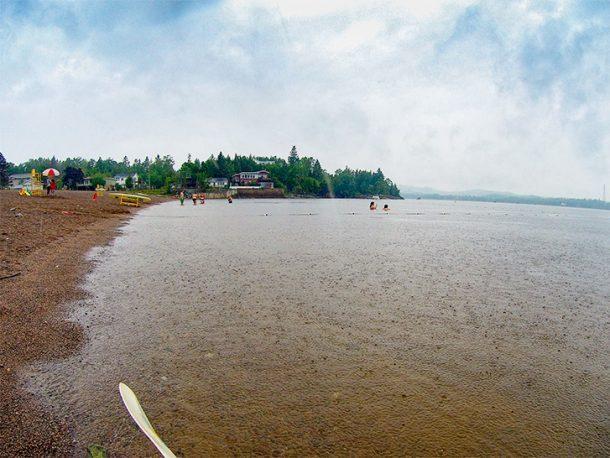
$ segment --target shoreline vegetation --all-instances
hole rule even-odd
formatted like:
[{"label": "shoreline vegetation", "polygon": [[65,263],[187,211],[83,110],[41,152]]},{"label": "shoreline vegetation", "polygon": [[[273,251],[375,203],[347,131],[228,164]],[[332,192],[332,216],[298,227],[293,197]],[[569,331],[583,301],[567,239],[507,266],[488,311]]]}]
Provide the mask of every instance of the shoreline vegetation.
[{"label": "shoreline vegetation", "polygon": [[147,156],[144,160],[136,159],[131,161],[126,155],[121,162],[110,159],[85,159],[81,157],[69,157],[64,160],[58,160],[55,156],[32,159],[20,164],[7,163],[8,174],[29,173],[32,169],[43,170],[49,167],[57,168],[61,173],[58,184],[59,188],[75,189],[85,178],[89,179],[91,188],[106,185],[107,179],[119,175],[128,175],[124,185],[118,187],[130,190],[157,190],[161,193],[172,194],[181,189],[191,189],[201,193],[210,190],[228,189],[210,186],[209,179],[226,179],[230,184],[234,175],[241,172],[253,172],[264,170],[269,171],[269,179],[275,189],[281,189],[288,197],[370,198],[374,196],[401,199],[398,187],[379,168],[375,171],[359,170],[346,167],[330,173],[323,169],[318,159],[307,156],[300,157],[294,145],[286,159],[275,156],[262,156],[226,155],[221,152],[216,156],[212,155],[205,160],[193,159],[191,153],[177,171],[175,162],[171,155],[155,155],[152,159]]}]

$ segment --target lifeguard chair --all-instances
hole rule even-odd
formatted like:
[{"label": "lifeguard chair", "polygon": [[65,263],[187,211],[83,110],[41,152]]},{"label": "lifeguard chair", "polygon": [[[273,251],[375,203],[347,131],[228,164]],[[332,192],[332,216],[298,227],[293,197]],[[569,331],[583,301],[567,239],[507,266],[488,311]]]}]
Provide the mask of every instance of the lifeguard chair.
[{"label": "lifeguard chair", "polygon": [[99,185],[98,184],[95,190],[95,191],[99,197],[103,197],[105,190],[105,188]]},{"label": "lifeguard chair", "polygon": [[31,174],[31,185],[30,194],[33,196],[44,196],[44,190],[42,180],[42,175],[35,170],[37,169],[32,169]]}]

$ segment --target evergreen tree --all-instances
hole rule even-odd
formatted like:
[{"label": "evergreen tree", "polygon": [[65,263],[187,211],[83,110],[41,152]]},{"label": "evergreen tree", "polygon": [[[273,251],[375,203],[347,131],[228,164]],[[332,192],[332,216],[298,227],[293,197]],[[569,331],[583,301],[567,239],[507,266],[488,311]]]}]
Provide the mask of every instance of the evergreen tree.
[{"label": "evergreen tree", "polygon": [[319,181],[323,181],[324,179],[324,172],[319,161],[319,160],[316,159],[313,165],[312,172],[312,177]]},{"label": "evergreen tree", "polygon": [[223,155],[222,151],[218,153],[217,162],[218,173],[219,177],[230,178],[230,173],[229,164],[227,158]]},{"label": "evergreen tree", "polygon": [[296,146],[293,146],[289,154],[288,162],[290,166],[294,166],[298,163],[299,159],[297,151]]}]

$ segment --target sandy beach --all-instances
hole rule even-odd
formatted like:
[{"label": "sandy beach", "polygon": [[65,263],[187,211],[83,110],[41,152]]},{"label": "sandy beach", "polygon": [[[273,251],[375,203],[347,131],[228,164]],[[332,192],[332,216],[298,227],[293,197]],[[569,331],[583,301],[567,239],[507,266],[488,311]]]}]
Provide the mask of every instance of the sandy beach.
[{"label": "sandy beach", "polygon": [[55,360],[73,353],[83,341],[83,329],[79,326],[64,320],[62,305],[83,295],[78,285],[91,266],[83,255],[93,246],[105,244],[116,235],[116,229],[135,211],[118,205],[117,201],[105,196],[93,202],[91,192],[76,192],[62,191],[53,197],[20,197],[16,191],[0,191],[0,277],[18,275],[0,280],[0,456],[39,456],[52,454],[65,455],[73,450],[71,427],[60,415],[53,414],[36,399],[19,387],[17,375],[21,367],[36,360]]}]

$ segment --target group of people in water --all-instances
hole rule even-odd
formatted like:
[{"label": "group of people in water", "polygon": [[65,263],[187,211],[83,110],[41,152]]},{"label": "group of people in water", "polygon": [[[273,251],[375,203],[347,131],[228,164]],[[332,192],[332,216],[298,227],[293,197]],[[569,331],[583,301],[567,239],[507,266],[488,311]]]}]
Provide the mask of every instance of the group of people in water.
[{"label": "group of people in water", "polygon": [[[205,200],[206,196],[205,193],[196,194],[192,192],[191,197],[193,205],[197,205],[197,200],[199,199],[201,205],[205,204]],[[180,205],[184,205],[184,200],[185,202],[186,195],[184,191],[180,191],[178,195],[180,203]],[[369,207],[370,210],[373,211],[377,210],[377,205],[375,201],[371,201]],[[389,211],[390,209],[388,204],[384,204],[383,211]],[[228,194],[227,199],[228,203],[232,203],[233,201],[232,197]]]},{"label": "group of people in water", "polygon": [[[205,193],[195,194],[197,193],[192,193],[191,196],[191,200],[192,198],[193,205],[197,205],[197,200],[199,199],[201,205],[205,204],[205,200],[206,196]],[[184,201],[186,197],[186,195],[184,191],[180,191],[179,195],[178,195],[180,203],[180,205],[184,205]],[[228,203],[232,203],[233,201],[232,197],[228,194],[227,199]]]},{"label": "group of people in water", "polygon": [[[371,201],[369,207],[371,211],[373,211],[377,210],[377,205],[375,201]],[[388,204],[385,204],[383,207],[383,211],[387,211],[386,212],[390,210]]]}]

